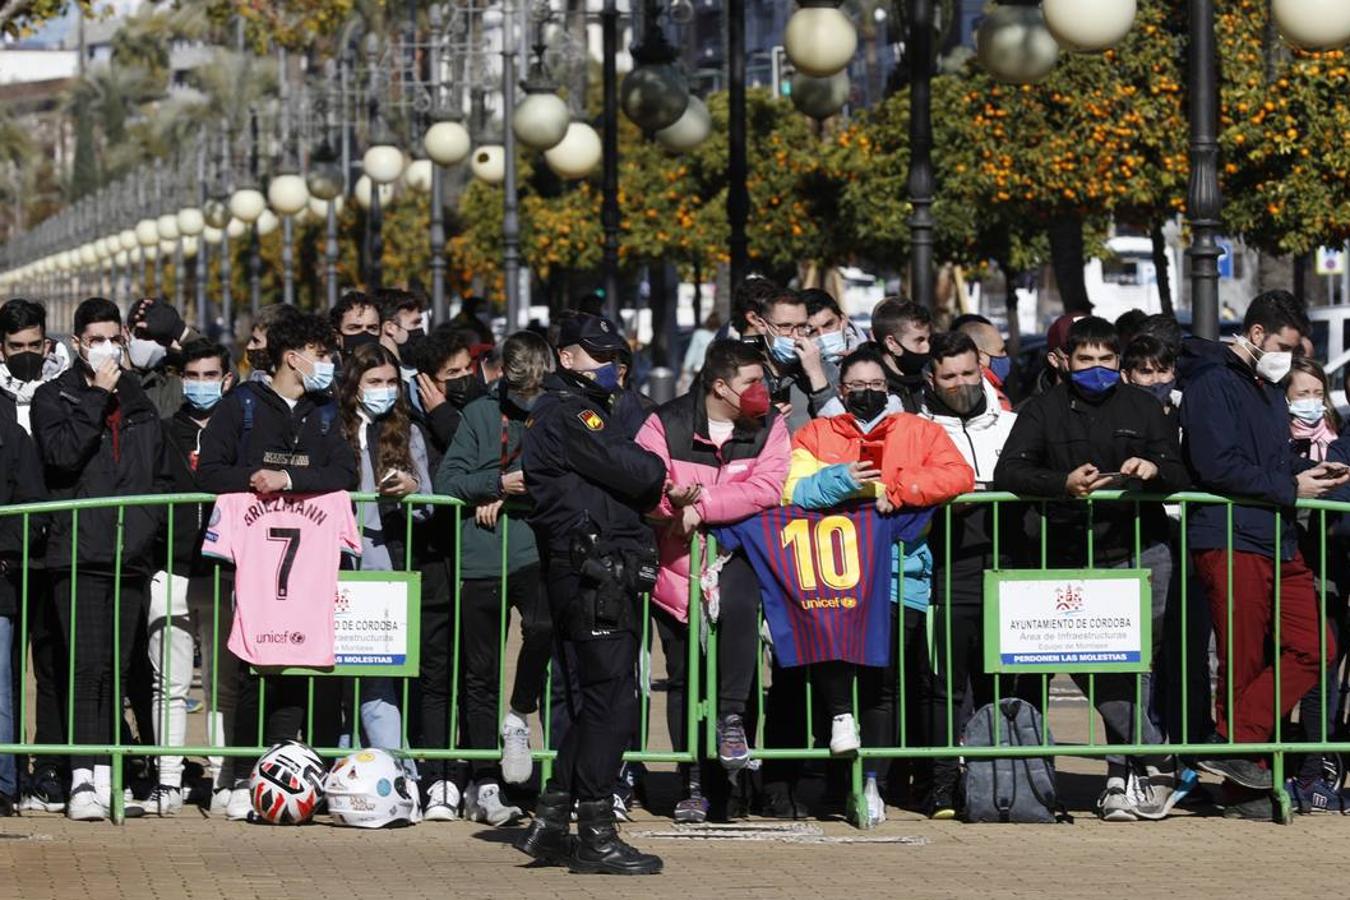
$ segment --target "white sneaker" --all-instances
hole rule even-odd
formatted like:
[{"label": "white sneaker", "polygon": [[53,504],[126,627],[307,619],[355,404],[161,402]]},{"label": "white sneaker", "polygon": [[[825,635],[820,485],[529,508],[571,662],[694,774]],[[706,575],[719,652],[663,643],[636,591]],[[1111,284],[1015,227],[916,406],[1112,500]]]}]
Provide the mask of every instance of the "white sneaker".
[{"label": "white sneaker", "polygon": [[885,804],[880,794],[876,778],[867,778],[864,794],[866,802],[866,810],[869,828],[875,828],[886,821]]},{"label": "white sneaker", "polygon": [[226,818],[230,821],[248,821],[253,811],[252,801],[250,792],[245,781],[242,786],[237,785],[231,792],[226,807]]},{"label": "white sneaker", "polygon": [[164,817],[173,817],[183,808],[183,796],[180,788],[161,784],[156,787],[149,796],[143,800],[132,799],[125,805],[125,814],[129,817],[151,816]]},{"label": "white sneaker", "polygon": [[87,783],[77,786],[71,793],[66,810],[67,817],[73,821],[100,821],[107,817],[107,807],[99,801],[97,792],[93,784]]},{"label": "white sneaker", "polygon": [[229,788],[217,788],[212,790],[212,795],[208,811],[209,815],[213,816],[226,816],[229,803],[232,797],[233,791]]},{"label": "white sneaker", "polygon": [[459,818],[459,810],[461,799],[460,791],[454,783],[450,781],[440,780],[433,783],[429,789],[427,803],[422,817],[424,821],[432,821],[445,822],[454,821]]},{"label": "white sneaker", "polygon": [[465,800],[465,818],[471,821],[487,823],[495,827],[500,827],[517,823],[523,815],[519,807],[505,805],[502,800],[499,785],[490,783],[480,786],[473,784],[467,789]]},{"label": "white sneaker", "polygon": [[530,778],[533,762],[530,750],[530,731],[528,725],[518,726],[511,722],[509,715],[502,728],[503,748],[501,760],[501,768],[503,780],[512,784],[522,784]]},{"label": "white sneaker", "polygon": [[831,736],[829,747],[832,755],[843,756],[855,753],[860,748],[860,739],[853,715],[847,713],[833,717]]}]

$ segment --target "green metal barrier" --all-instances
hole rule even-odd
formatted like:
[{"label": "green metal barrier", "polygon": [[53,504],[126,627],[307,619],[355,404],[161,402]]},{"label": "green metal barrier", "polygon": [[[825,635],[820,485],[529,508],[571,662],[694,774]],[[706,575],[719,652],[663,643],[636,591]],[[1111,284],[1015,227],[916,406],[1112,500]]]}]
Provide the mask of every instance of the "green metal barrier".
[{"label": "green metal barrier", "polygon": [[[41,516],[68,515],[72,523],[71,594],[54,600],[71,604],[69,646],[76,646],[74,606],[80,567],[77,550],[81,512],[116,508],[113,628],[113,717],[111,743],[74,744],[74,658],[66,659],[66,743],[39,744],[25,740],[28,718],[27,690],[19,690],[16,714],[17,741],[0,745],[0,753],[64,756],[74,752],[111,757],[113,821],[123,820],[122,763],[127,756],[162,756],[250,758],[262,753],[267,682],[259,679],[259,743],[249,746],[215,746],[214,715],[209,718],[207,747],[123,743],[123,686],[119,663],[124,521],[128,508],[165,506],[168,523],[167,569],[172,571],[175,509],[214,500],[206,493],[53,502],[0,508],[0,517],[23,517],[23,558],[31,559],[34,519]],[[699,579],[705,553],[697,539],[692,544],[685,716],[687,746],[682,750],[656,751],[649,748],[650,681],[644,661],[637,746],[625,755],[626,760],[650,763],[692,763],[717,757],[715,727],[718,710],[718,626],[709,622],[706,653],[700,650],[703,608]],[[1325,728],[1329,712],[1326,684],[1329,670],[1327,656],[1328,574],[1335,547],[1327,538],[1328,514],[1350,513],[1350,505],[1321,501],[1299,501],[1318,549],[1316,564],[1319,618],[1323,624],[1320,643],[1321,726],[1301,739],[1291,741],[1280,716],[1281,660],[1275,654],[1275,731],[1269,742],[1222,745],[1223,754],[1271,754],[1279,818],[1288,821],[1291,801],[1283,787],[1288,754],[1350,752],[1350,741],[1329,741]],[[1173,562],[1182,569],[1177,581],[1181,636],[1190,635],[1190,562],[1186,526],[1190,510],[1199,505],[1222,505],[1227,509],[1229,582],[1225,606],[1227,642],[1217,650],[1232,672],[1233,646],[1232,539],[1233,499],[1191,492],[1165,498],[1105,491],[1084,501],[1089,517],[1100,502],[1133,504],[1135,565],[1145,548],[1170,536],[1142,534],[1140,504],[1165,501],[1178,507],[1179,527]],[[903,615],[897,617],[900,657],[896,662],[897,717],[890,746],[866,746],[849,762],[854,808],[863,809],[863,777],[870,760],[1046,755],[1044,748],[967,748],[954,741],[938,744],[911,733],[905,715],[919,698],[907,682]],[[474,748],[460,747],[461,651],[465,637],[461,625],[461,583],[456,578],[451,586],[455,640],[450,655],[449,742],[445,747],[413,747],[409,739],[410,678],[401,685],[403,748],[386,748],[401,756],[427,760],[498,760],[502,747]],[[811,682],[806,678],[802,706],[805,740],[800,746],[769,746],[765,741],[766,649],[761,638],[756,645],[753,757],[767,761],[827,759],[831,753],[815,739]],[[1158,753],[1159,745],[1139,743],[1109,744],[1099,736],[1096,720],[1096,677],[1087,676],[1087,742],[1053,744],[1053,755],[1074,757],[1135,756]],[[1209,659],[1192,659],[1187,640],[1179,648],[1181,728],[1165,751],[1190,755],[1216,752],[1189,724],[1197,700],[1188,693],[1190,673],[1208,669]],[[935,515],[932,528],[951,529],[954,510],[974,505],[992,507],[994,558],[998,559],[1008,536],[1001,534],[999,507],[1011,503],[1040,505],[1073,501],[1030,500],[1003,493],[977,493],[958,498]],[[501,619],[495,638],[499,643],[498,722],[505,707],[507,630],[509,621],[506,527],[502,517]],[[223,645],[220,567],[213,577],[212,617],[213,665],[208,713],[219,712],[218,661]],[[554,754],[550,749],[553,690],[550,677],[540,715],[544,740],[533,754],[547,778]],[[952,608],[936,608],[946,671],[929,674],[952,681]],[[19,577],[21,623],[30,622],[30,567],[25,565]],[[433,495],[415,495],[403,499],[406,506],[464,506],[456,499]],[[16,680],[26,686],[29,674],[29,628],[23,628]],[[1135,734],[1143,732],[1145,675],[1135,675]],[[315,730],[314,677],[309,677],[305,715],[306,735]],[[650,644],[651,598],[643,598],[642,635],[643,659]],[[1276,554],[1273,638],[1279,647],[1281,602]],[[949,735],[958,735],[958,711],[948,690],[944,717]],[[354,690],[352,744],[359,744],[360,678]],[[1051,560],[1049,528],[1040,529],[1039,568]],[[1228,679],[1225,701],[1227,733],[1233,735],[1233,683]],[[1038,694],[1041,710],[1048,712],[1051,675],[1041,675]],[[407,516],[405,569],[413,570],[413,523]],[[165,641],[161,664],[166,682],[173,670],[172,641]],[[940,568],[947,579],[942,596],[950,598],[950,541],[943,541],[948,557]],[[1094,535],[1088,528],[1085,567],[1093,567]],[[461,548],[462,516],[455,516],[455,555]],[[347,747],[316,747],[323,756],[343,755]],[[855,721],[859,715],[856,677],[853,690]],[[374,494],[353,494],[355,501],[375,501]],[[994,680],[994,700],[1000,699],[1001,681]],[[715,555],[715,543],[709,540],[706,557]],[[1277,535],[1281,512],[1275,509]],[[172,592],[166,609],[172,617]]]}]

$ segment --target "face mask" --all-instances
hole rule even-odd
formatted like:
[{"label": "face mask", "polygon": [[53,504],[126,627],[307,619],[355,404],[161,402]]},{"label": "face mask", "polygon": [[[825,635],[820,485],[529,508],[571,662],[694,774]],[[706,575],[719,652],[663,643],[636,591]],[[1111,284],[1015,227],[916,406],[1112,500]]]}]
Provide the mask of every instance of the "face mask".
[{"label": "face mask", "polygon": [[1325,418],[1326,408],[1324,402],[1315,398],[1304,398],[1288,403],[1290,414],[1305,424],[1311,426],[1315,426]]},{"label": "face mask", "polygon": [[773,338],[770,348],[770,353],[774,360],[780,363],[789,364],[797,359],[797,351],[795,343],[792,338],[780,335]]},{"label": "face mask", "polygon": [[167,348],[157,342],[133,337],[128,344],[128,356],[132,367],[138,370],[145,371],[154,369],[167,356]]},{"label": "face mask", "polygon": [[1115,388],[1119,381],[1119,371],[1102,366],[1094,366],[1086,369],[1071,372],[1071,380],[1075,387],[1086,397],[1092,399],[1103,397]]},{"label": "face mask", "polygon": [[967,415],[979,405],[984,396],[984,389],[982,384],[960,384],[953,387],[936,391],[938,398],[951,410],[961,416]]},{"label": "face mask", "polygon": [[395,386],[385,388],[366,388],[362,390],[362,404],[368,413],[375,418],[381,417],[388,413],[395,405],[398,395],[398,390]]},{"label": "face mask", "polygon": [[1272,384],[1278,384],[1288,375],[1292,367],[1293,354],[1289,351],[1263,351],[1249,340],[1244,337],[1241,339],[1256,357],[1255,369],[1258,374]]},{"label": "face mask", "polygon": [[470,402],[484,393],[484,388],[476,376],[470,374],[447,380],[445,384],[444,392],[448,400],[458,408],[462,408]]},{"label": "face mask", "polygon": [[45,360],[41,354],[34,352],[22,352],[10,356],[5,362],[10,374],[20,382],[30,382],[40,380]]},{"label": "face mask", "polygon": [[120,365],[122,354],[122,348],[108,340],[107,342],[89,348],[85,357],[86,363],[92,372],[98,372],[108,360],[112,360]]},{"label": "face mask", "polygon": [[607,363],[589,372],[595,385],[608,393],[613,393],[621,388],[617,363]]},{"label": "face mask", "polygon": [[313,392],[321,392],[327,390],[332,383],[335,369],[333,363],[324,361],[310,360],[302,356],[313,368],[309,373],[302,372],[302,382],[306,391]]},{"label": "face mask", "polygon": [[1159,402],[1165,406],[1170,405],[1171,401],[1172,393],[1175,387],[1175,379],[1161,382],[1156,382],[1150,385],[1142,386],[1142,389],[1154,396]]},{"label": "face mask", "polygon": [[221,399],[223,387],[222,382],[216,381],[190,380],[182,381],[185,400],[196,409],[204,412],[213,409]]},{"label": "face mask", "polygon": [[846,348],[846,341],[844,332],[835,332],[823,333],[816,339],[822,356],[834,362],[843,356]]},{"label": "face mask", "polygon": [[898,368],[906,376],[916,376],[922,373],[927,366],[931,358],[931,353],[917,353],[906,350],[902,356],[895,357]]},{"label": "face mask", "polygon": [[888,401],[888,394],[884,391],[867,389],[859,391],[849,391],[843,402],[846,410],[861,423],[869,423],[878,417],[886,408]]},{"label": "face mask", "polygon": [[426,332],[422,327],[407,330],[404,345],[410,349],[413,348],[426,339]]},{"label": "face mask", "polygon": [[1005,383],[1012,369],[1012,359],[1008,356],[994,357],[990,359],[989,370],[998,381],[1000,386]]},{"label": "face mask", "polygon": [[342,347],[344,356],[350,356],[358,347],[375,344],[378,344],[379,340],[377,336],[366,332],[362,332],[355,334],[342,336]]},{"label": "face mask", "polygon": [[270,368],[270,357],[268,351],[264,349],[251,349],[246,351],[246,355],[250,367],[253,372],[266,374]]},{"label": "face mask", "polygon": [[745,419],[760,419],[768,414],[770,407],[770,396],[767,386],[762,382],[756,382],[737,395],[739,416]]}]

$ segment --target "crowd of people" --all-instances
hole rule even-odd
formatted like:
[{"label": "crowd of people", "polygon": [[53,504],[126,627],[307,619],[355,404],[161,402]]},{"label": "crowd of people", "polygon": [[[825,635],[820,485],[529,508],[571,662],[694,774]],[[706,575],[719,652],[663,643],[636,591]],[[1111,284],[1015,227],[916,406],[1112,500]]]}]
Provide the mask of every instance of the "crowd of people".
[{"label": "crowd of people", "polygon": [[[470,311],[429,329],[424,301],[409,290],[349,291],[327,316],[271,304],[254,323],[242,366],[161,300],[143,299],[126,312],[102,297],[79,304],[67,343],[52,340],[42,304],[13,298],[0,311],[0,505],[180,493],[320,494],[356,490],[381,498],[355,504],[361,544],[344,565],[366,571],[420,571],[420,668],[407,693],[396,679],[365,678],[356,697],[344,679],[260,674],[223,647],[237,572],[201,552],[212,504],[162,504],[0,518],[0,743],[108,745],[120,724],[128,742],[184,746],[195,670],[200,673],[214,745],[255,747],[300,736],[314,746],[424,747],[501,751],[500,760],[404,760],[430,822],[466,818],[500,827],[520,821],[549,671],[553,676],[554,782],[541,786],[526,853],[555,858],[573,801],[594,857],[572,865],[653,871],[660,863],[617,840],[611,817],[631,802],[640,772],[620,763],[637,730],[639,609],[627,595],[576,614],[586,583],[577,541],[609,547],[633,571],[650,569],[651,620],[666,659],[667,727],[675,750],[702,745],[685,716],[693,581],[716,622],[715,759],[680,766],[679,822],[745,814],[806,816],[805,763],[779,758],[752,766],[757,731],[769,747],[806,747],[807,725],[836,758],[874,747],[958,745],[969,713],[999,696],[1042,693],[985,671],[984,572],[1001,568],[1145,568],[1152,586],[1152,674],[1098,674],[1090,692],[1110,743],[1156,745],[1156,754],[1109,757],[1096,811],[1109,822],[1163,819],[1192,788],[1191,766],[1224,779],[1220,803],[1233,815],[1270,818],[1272,773],[1263,759],[1228,745],[1265,742],[1295,706],[1306,738],[1324,741],[1338,725],[1344,559],[1323,559],[1317,525],[1294,514],[1296,498],[1350,498],[1350,455],[1324,373],[1308,353],[1308,317],[1289,293],[1256,296],[1233,343],[1187,337],[1171,315],[1065,316],[1053,324],[1035,394],[1016,398],[1005,340],[988,320],[968,314],[939,333],[929,309],[896,297],[880,302],[864,335],[829,294],[750,279],[736,289],[727,323],[688,354],[689,391],[658,407],[632,385],[633,354],[616,325],[580,313],[497,341]],[[764,697],[756,692],[761,614],[770,589],[750,547],[693,555],[690,544],[712,533],[737,548],[735,525],[788,507],[814,514],[861,509],[887,522],[987,489],[1059,502],[956,505],[919,534],[863,548],[862,566],[888,599],[867,636],[867,664],[774,644]],[[108,816],[112,779],[108,755],[82,750],[68,758],[0,756],[0,815],[38,809],[90,821]],[[961,763],[956,755],[932,761],[865,759],[865,806],[848,812],[868,825],[884,821],[887,801],[950,819],[960,812]],[[183,757],[159,756],[127,803],[129,815],[174,815],[187,799]],[[210,758],[205,808],[233,820],[249,817],[249,758]],[[1304,812],[1341,806],[1340,784],[1311,753],[1289,783]],[[1232,507],[1192,504],[1184,517],[1163,501],[1078,503],[1108,488],[1160,496],[1194,488],[1250,502]],[[502,605],[516,611],[523,633],[511,683],[500,686]],[[18,721],[20,670],[35,684],[32,733]],[[1167,744],[1208,742],[1212,753],[1177,757]],[[460,507],[402,501],[428,493],[458,498]],[[1208,679],[1211,632],[1218,648],[1218,689]]]}]

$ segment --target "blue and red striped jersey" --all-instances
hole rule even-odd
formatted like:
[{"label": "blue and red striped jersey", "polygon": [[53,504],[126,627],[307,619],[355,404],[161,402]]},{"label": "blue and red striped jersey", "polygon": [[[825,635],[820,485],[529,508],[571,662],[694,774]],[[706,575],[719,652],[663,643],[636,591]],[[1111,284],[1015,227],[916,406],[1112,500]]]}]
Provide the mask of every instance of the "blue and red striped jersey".
[{"label": "blue and red striped jersey", "polygon": [[925,532],[932,512],[927,508],[882,516],[871,502],[846,508],[814,510],[791,506],[769,510],[735,524],[712,530],[723,550],[744,549],[759,579],[763,604],[780,666],[791,667],[835,660],[870,666],[884,666],[889,663],[893,544],[918,540]]}]

